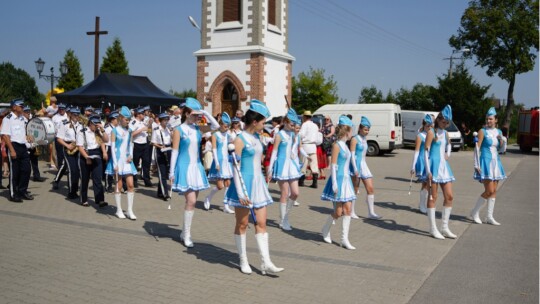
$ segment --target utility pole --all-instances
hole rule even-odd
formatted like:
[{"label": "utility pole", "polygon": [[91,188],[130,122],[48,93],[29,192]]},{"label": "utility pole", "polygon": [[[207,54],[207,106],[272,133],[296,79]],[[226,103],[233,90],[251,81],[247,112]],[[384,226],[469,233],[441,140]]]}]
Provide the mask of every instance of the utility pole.
[{"label": "utility pole", "polygon": [[450,60],[450,63],[448,75],[449,79],[453,78],[452,77],[453,58],[454,59],[463,58],[463,56],[459,57],[452,57],[457,53],[465,53],[470,52],[470,49],[468,48],[464,48],[460,50],[454,50],[452,51],[452,55],[448,58],[443,58],[446,60]]},{"label": "utility pole", "polygon": [[87,32],[87,35],[94,35],[95,37],[95,42],[94,63],[94,79],[96,79],[98,75],[99,57],[99,39],[100,35],[107,35],[109,31],[100,31],[100,17],[96,15],[95,20],[95,31],[91,32]]}]

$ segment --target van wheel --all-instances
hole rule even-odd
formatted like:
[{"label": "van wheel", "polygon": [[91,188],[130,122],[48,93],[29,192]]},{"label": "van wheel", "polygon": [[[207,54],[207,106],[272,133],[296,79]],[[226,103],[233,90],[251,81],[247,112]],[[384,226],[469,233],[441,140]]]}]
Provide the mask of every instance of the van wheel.
[{"label": "van wheel", "polygon": [[367,155],[370,156],[374,156],[379,155],[380,151],[379,147],[376,142],[368,142],[368,148]]}]

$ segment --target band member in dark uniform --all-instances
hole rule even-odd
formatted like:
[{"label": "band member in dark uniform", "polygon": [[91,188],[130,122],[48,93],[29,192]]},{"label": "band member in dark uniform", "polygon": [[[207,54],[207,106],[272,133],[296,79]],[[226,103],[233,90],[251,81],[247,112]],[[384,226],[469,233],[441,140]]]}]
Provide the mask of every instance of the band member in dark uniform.
[{"label": "band member in dark uniform", "polygon": [[[132,132],[134,146],[133,157],[133,161],[136,167],[138,167],[139,163],[142,162],[142,175],[144,182],[145,187],[151,187],[152,185],[150,178],[150,168],[151,156],[149,152],[148,145],[148,131],[151,126],[151,119],[146,125],[144,122],[144,107],[140,107],[135,110],[135,119],[131,120],[129,127]],[[137,187],[137,178],[135,174],[134,179],[134,186]]]},{"label": "band member in dark uniform", "polygon": [[[77,193],[79,184],[80,173],[78,159],[79,157],[79,152],[76,143],[76,138],[78,131],[83,128],[79,122],[80,110],[78,107],[73,107],[68,110],[70,118],[68,122],[63,123],[57,134],[57,140],[64,148],[65,165],[67,166],[68,174],[68,180],[69,192],[67,196],[68,199],[75,199],[80,197]],[[53,183],[53,187],[58,188],[58,178],[62,173],[62,169],[60,169]]]},{"label": "band member in dark uniform", "polygon": [[170,199],[169,192],[169,187],[167,182],[167,178],[169,170],[169,164],[171,156],[171,134],[169,128],[167,127],[169,120],[169,115],[165,112],[158,116],[160,125],[153,130],[151,143],[154,147],[154,156],[157,163],[159,182],[157,193],[157,197],[166,200]]},{"label": "band member in dark uniform", "polygon": [[[53,188],[54,190],[58,189],[59,182],[67,170],[67,166],[64,162],[65,159],[63,146],[59,143],[56,136],[54,143],[54,147],[56,156],[56,165],[58,169],[57,173],[53,181]],[[69,116],[66,112],[67,105],[60,103],[58,105],[58,109],[57,113],[53,115],[52,120],[54,124],[56,135],[64,123],[69,122]]]},{"label": "band member in dark uniform", "polygon": [[11,103],[12,112],[3,119],[2,128],[0,133],[6,146],[6,151],[8,158],[10,168],[9,183],[9,199],[13,202],[21,203],[23,199],[32,201],[33,197],[27,192],[30,175],[30,163],[27,145],[26,127],[23,113],[24,99],[14,99]]},{"label": "band member in dark uniform", "polygon": [[102,182],[103,164],[103,160],[106,161],[107,156],[103,154],[102,148],[100,142],[109,140],[101,124],[101,120],[99,116],[90,116],[87,127],[80,129],[77,134],[77,146],[80,154],[79,161],[81,180],[81,197],[80,201],[82,206],[88,207],[88,188],[90,177],[92,178],[94,197],[95,202],[101,207],[104,207],[108,205],[104,200],[104,188]]}]

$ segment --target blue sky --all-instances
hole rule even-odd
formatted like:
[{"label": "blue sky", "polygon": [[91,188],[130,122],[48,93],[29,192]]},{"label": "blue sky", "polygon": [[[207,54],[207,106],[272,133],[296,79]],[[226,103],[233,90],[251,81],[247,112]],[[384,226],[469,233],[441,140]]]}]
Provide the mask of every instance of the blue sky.
[{"label": "blue sky", "polygon": [[[353,0],[290,0],[289,53],[297,58],[293,65],[293,76],[312,67],[325,69],[325,76],[333,76],[337,83],[339,96],[349,102],[356,102],[362,87],[374,85],[386,94],[390,89],[394,92],[403,87],[409,89],[416,83],[436,85],[438,76],[448,73],[449,61],[443,59],[450,56],[452,51],[448,44],[449,37],[457,32],[461,15],[469,2],[464,0],[441,1],[427,0],[394,1],[384,0],[373,1]],[[56,71],[68,48],[73,49],[79,58],[86,83],[93,79],[94,39],[85,32],[94,30],[95,16],[101,16],[101,28],[110,33],[100,38],[100,63],[107,48],[115,37],[120,37],[128,61],[131,74],[147,76],[163,90],[196,89],[196,60],[192,53],[200,48],[200,33],[189,23],[187,17],[191,15],[199,22],[201,17],[201,0],[171,0],[149,1],[138,0],[50,1],[25,0],[21,1],[3,1],[0,5],[0,62],[8,61],[35,77],[40,91],[45,94],[51,84],[37,77],[34,61],[40,57],[46,61],[45,72],[53,65]],[[539,74],[537,58],[535,69],[527,74],[518,75],[514,95],[516,102],[531,106],[539,105]],[[497,77],[488,77],[484,69],[474,66],[474,60],[466,60],[466,65],[477,82],[482,85],[491,85],[488,95],[506,100],[508,84]]]}]

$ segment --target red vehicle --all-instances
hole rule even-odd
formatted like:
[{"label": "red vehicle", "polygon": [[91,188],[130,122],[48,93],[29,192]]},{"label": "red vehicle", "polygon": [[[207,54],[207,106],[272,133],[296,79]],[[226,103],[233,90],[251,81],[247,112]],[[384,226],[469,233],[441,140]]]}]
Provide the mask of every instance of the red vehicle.
[{"label": "red vehicle", "polygon": [[539,111],[538,107],[528,110],[521,110],[519,113],[518,132],[517,139],[517,143],[519,144],[521,152],[530,152],[533,147],[539,148]]}]

